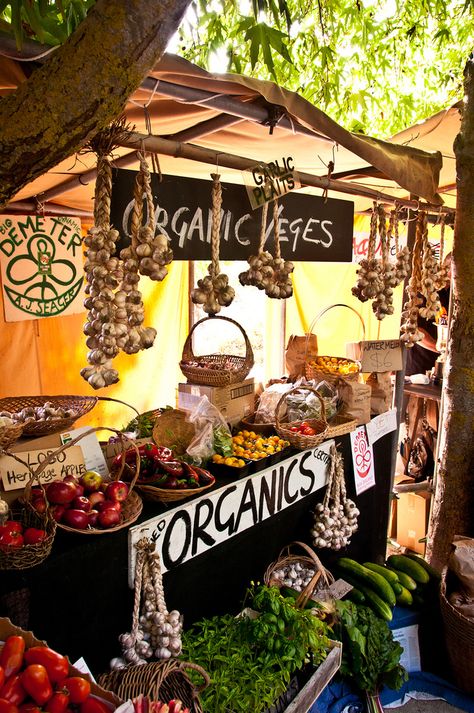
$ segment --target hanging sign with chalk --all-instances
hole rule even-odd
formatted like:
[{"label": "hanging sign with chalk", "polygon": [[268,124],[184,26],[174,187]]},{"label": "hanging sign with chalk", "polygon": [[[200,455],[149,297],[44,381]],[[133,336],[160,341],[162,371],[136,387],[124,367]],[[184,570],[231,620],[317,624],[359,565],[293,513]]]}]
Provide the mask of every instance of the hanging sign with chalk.
[{"label": "hanging sign with chalk", "polygon": [[301,187],[297,171],[295,169],[292,156],[278,158],[268,163],[260,163],[250,169],[242,172],[245,184],[252,209],[258,208],[265,203],[270,202],[292,191]]}]

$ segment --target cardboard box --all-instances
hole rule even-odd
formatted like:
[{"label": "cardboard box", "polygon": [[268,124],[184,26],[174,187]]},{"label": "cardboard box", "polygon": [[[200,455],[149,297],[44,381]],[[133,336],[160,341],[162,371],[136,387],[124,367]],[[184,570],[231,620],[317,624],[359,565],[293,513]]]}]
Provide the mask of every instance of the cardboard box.
[{"label": "cardboard box", "polygon": [[[25,639],[26,649],[36,646],[47,646],[46,642],[37,639],[32,632],[24,630],[16,626],[7,618],[0,618],[0,641],[4,641],[10,636],[21,636]],[[83,673],[69,664],[69,676],[80,676],[89,680],[91,687],[91,694],[106,702],[111,711],[114,711],[123,701],[115,694],[101,687],[94,682],[91,677]],[[67,656],[67,652],[59,652],[60,653]]]},{"label": "cardboard box", "polygon": [[202,397],[206,395],[210,402],[216,406],[230,425],[236,425],[241,419],[255,412],[255,385],[253,377],[240,382],[222,387],[205,386],[188,383],[180,383],[178,387],[178,408],[192,411]]},{"label": "cardboard box", "polygon": [[423,555],[425,551],[425,543],[418,541],[426,536],[428,526],[430,503],[431,497],[429,493],[400,493],[397,503],[397,542],[415,552]]}]

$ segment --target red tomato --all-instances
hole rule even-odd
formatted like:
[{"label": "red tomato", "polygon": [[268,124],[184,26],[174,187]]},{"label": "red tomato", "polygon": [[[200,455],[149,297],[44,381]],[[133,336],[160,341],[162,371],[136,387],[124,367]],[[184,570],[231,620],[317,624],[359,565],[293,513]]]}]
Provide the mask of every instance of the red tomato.
[{"label": "red tomato", "polygon": [[27,666],[21,675],[21,681],[23,686],[27,692],[40,707],[50,699],[53,693],[52,687],[45,667],[39,664],[32,664]]},{"label": "red tomato", "polygon": [[3,667],[0,666],[0,690],[3,685],[5,680],[5,673]]},{"label": "red tomato", "polygon": [[308,427],[309,425],[306,421],[302,421],[304,422],[301,422],[300,427],[303,428]]},{"label": "red tomato", "polygon": [[4,684],[0,690],[0,697],[18,706],[27,698],[27,694],[21,683],[21,674],[16,673],[7,678]]},{"label": "red tomato", "polygon": [[10,702],[4,699],[0,699],[0,713],[19,713],[18,707]]},{"label": "red tomato", "polygon": [[56,691],[52,696],[47,702],[43,710],[47,713],[65,713],[66,710],[69,704],[69,695],[62,691]]},{"label": "red tomato", "polygon": [[88,696],[85,701],[81,704],[80,709],[80,713],[111,713],[110,707],[103,701],[93,696]]},{"label": "red tomato", "polygon": [[28,703],[24,703],[19,706],[19,712],[22,713],[42,713],[41,709],[34,703],[32,702],[26,702]]},{"label": "red tomato", "polygon": [[72,676],[74,677],[69,677],[60,682],[58,688],[69,694],[70,703],[77,704],[83,703],[90,694],[91,687],[88,680],[79,676]]},{"label": "red tomato", "polygon": [[25,647],[25,640],[20,636],[9,636],[6,640],[0,655],[0,665],[4,669],[5,677],[8,678],[13,674],[18,672],[21,668],[23,663],[23,658]]},{"label": "red tomato", "polygon": [[291,427],[290,426],[290,431],[293,432],[299,432],[299,427],[295,426]]},{"label": "red tomato", "polygon": [[309,427],[304,428],[302,432],[304,435],[311,436],[315,435],[315,431],[313,428],[308,426]]},{"label": "red tomato", "polygon": [[49,678],[52,683],[56,683],[63,680],[68,675],[69,669],[69,664],[67,658],[46,646],[35,646],[27,650],[24,657],[27,664],[39,664],[45,667]]}]

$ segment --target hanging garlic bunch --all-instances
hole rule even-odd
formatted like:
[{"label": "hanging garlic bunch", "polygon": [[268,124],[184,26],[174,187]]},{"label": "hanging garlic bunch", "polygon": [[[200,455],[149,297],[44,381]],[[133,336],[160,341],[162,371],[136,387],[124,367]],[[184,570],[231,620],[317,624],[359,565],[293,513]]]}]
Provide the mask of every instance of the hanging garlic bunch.
[{"label": "hanging garlic bunch", "polygon": [[111,255],[115,252],[119,232],[109,227],[110,203],[112,180],[111,163],[106,150],[98,144],[98,169],[95,190],[94,223],[84,240],[87,249],[85,253],[86,297],[83,304],[89,312],[83,330],[87,337],[86,344],[89,350],[87,357],[89,365],[81,370],[81,375],[95,390],[117,382],[119,378],[118,373],[112,366],[112,359],[117,355],[119,348],[115,340],[108,333],[108,325],[114,323],[117,306],[115,302],[114,288],[123,277],[121,267],[118,260]]},{"label": "hanging garlic bunch", "polygon": [[197,287],[191,291],[191,298],[193,303],[203,305],[203,309],[207,314],[215,315],[224,307],[229,306],[234,299],[235,291],[229,284],[228,276],[220,272],[219,257],[220,231],[222,196],[222,188],[220,182],[220,176],[216,174],[210,174],[213,180],[212,193],[212,212],[211,245],[212,261],[208,268],[208,275],[198,280]]},{"label": "hanging garlic bunch", "polygon": [[378,320],[382,320],[386,315],[390,315],[394,313],[393,300],[393,287],[398,284],[396,279],[394,266],[390,263],[389,256],[389,250],[391,230],[391,224],[387,233],[386,217],[386,213],[383,206],[379,205],[377,209],[379,222],[379,231],[382,259],[381,257],[382,271],[382,287],[377,294],[372,304],[372,308],[375,315]]},{"label": "hanging garlic bunch", "polygon": [[356,285],[352,289],[352,294],[362,302],[375,298],[378,293],[382,292],[384,287],[382,273],[382,262],[375,258],[375,253],[377,230],[377,210],[376,205],[374,202],[371,218],[367,258],[360,261],[357,272],[358,278]]},{"label": "hanging garlic bunch", "polygon": [[333,444],[330,451],[331,459],[330,473],[323,503],[317,504],[315,508],[313,526],[310,532],[314,546],[320,548],[329,548],[337,551],[347,546],[353,533],[357,531],[358,527],[357,519],[360,513],[353,500],[348,499],[345,485],[344,464],[342,456]]},{"label": "hanging garlic bunch", "polygon": [[395,273],[397,281],[397,285],[402,283],[407,278],[410,273],[410,252],[408,247],[406,246],[400,249],[399,244],[399,219],[398,215],[399,211],[399,207],[396,202],[394,211],[391,214],[391,222],[393,216],[393,226],[392,235],[394,236],[395,252]]},{"label": "hanging garlic bunch", "polygon": [[444,242],[445,236],[446,214],[441,214],[440,219],[440,237],[439,260],[438,267],[435,278],[435,288],[438,290],[444,289],[449,281],[449,267],[445,264],[444,255]]},{"label": "hanging garlic bunch", "polygon": [[273,200],[273,223],[274,231],[275,253],[272,266],[273,270],[273,274],[271,282],[265,288],[265,293],[269,298],[286,299],[292,296],[293,292],[293,288],[292,281],[290,276],[294,269],[294,264],[290,261],[285,261],[281,256],[279,236],[279,219],[278,200]]},{"label": "hanging garlic bunch", "polygon": [[[179,656],[181,649],[182,618],[179,612],[175,610],[168,612],[164,597],[163,585],[158,553],[154,553],[155,545],[148,538],[143,538],[136,543],[137,554],[135,572],[135,589],[134,608],[131,632],[122,634],[119,638],[122,648],[122,658],[115,658],[109,663],[112,669],[123,668],[128,665],[136,665],[144,663],[151,658],[163,660]],[[141,597],[143,597],[141,611],[140,606]]]},{"label": "hanging garlic bunch", "polygon": [[423,334],[418,327],[418,318],[422,301],[419,295],[421,287],[421,262],[424,215],[426,219],[426,215],[423,211],[418,214],[415,242],[413,249],[412,265],[412,269],[407,291],[409,298],[405,304],[402,316],[405,321],[402,325],[401,330],[401,339],[405,344],[405,346],[409,348],[423,339]]},{"label": "hanging garlic bunch", "polygon": [[437,314],[441,307],[437,291],[435,286],[438,274],[438,263],[435,257],[433,249],[430,244],[428,238],[428,222],[426,213],[425,212],[422,227],[422,256],[421,287],[420,291],[425,299],[425,305],[420,307],[419,314],[426,319],[433,319]]},{"label": "hanging garlic bunch", "polygon": [[[168,273],[166,266],[172,262],[173,254],[166,236],[162,234],[154,236],[154,209],[149,166],[144,157],[140,155],[140,171],[137,175],[135,190],[135,205],[140,207],[132,216],[132,232],[136,235],[135,254],[138,264],[138,270],[141,275],[146,276],[155,281],[162,281]],[[143,226],[143,196],[145,196],[147,207],[148,222]]]}]

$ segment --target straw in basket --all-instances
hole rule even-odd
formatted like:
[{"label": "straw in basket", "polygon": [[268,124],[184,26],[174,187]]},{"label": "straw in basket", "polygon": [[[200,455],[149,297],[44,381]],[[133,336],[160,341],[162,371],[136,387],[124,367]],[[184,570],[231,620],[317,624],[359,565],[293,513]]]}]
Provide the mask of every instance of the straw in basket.
[{"label": "straw in basket", "polygon": [[[129,493],[126,500],[122,504],[119,523],[115,526],[104,529],[89,527],[85,529],[74,528],[62,523],[58,523],[58,527],[66,531],[83,535],[99,535],[111,533],[127,527],[137,520],[143,508],[142,500],[133,488],[138,477],[140,469],[140,458],[138,449],[134,442],[119,430],[108,427],[95,427],[87,430],[48,454],[48,455],[36,470],[37,476],[63,452],[72,446],[77,444],[80,440],[92,434],[103,430],[110,431],[118,435],[124,449],[125,449],[124,442],[128,443],[135,451],[136,461],[134,476],[129,485]],[[114,479],[119,480],[125,466],[125,460],[124,458],[121,467],[114,474]]]},{"label": "straw in basket", "polygon": [[14,422],[10,425],[5,425],[0,427],[0,452],[7,449],[12,445],[18,440],[22,434],[24,427],[25,423]]},{"label": "straw in basket", "polygon": [[365,339],[365,325],[362,317],[359,312],[352,307],[343,303],[340,303],[331,305],[320,312],[313,320],[308,331],[307,336],[305,355],[305,374],[307,379],[318,382],[324,380],[334,385],[338,378],[342,377],[349,380],[357,380],[360,372],[360,364],[354,360],[343,357],[332,357],[326,356],[308,357],[309,340],[314,328],[322,316],[335,307],[344,307],[349,309],[357,315],[361,323],[363,332],[363,339]]},{"label": "straw in basket", "polygon": [[[4,451],[4,454],[16,460],[30,472],[31,476],[25,487],[23,496],[19,505],[11,510],[9,519],[20,522],[25,529],[31,527],[46,531],[46,537],[38,543],[24,545],[20,547],[0,546],[0,570],[18,570],[30,568],[39,564],[48,557],[51,551],[56,531],[57,524],[49,510],[44,489],[40,482],[39,475],[40,467],[34,472],[28,464],[15,454]],[[32,486],[36,480],[43,491],[46,504],[46,509],[42,514],[33,507],[32,496]],[[5,502],[0,499],[0,503]]]},{"label": "straw in basket", "polygon": [[[227,317],[215,315],[198,321],[191,329],[183,347],[182,358],[180,362],[181,371],[191,383],[212,386],[224,386],[244,380],[254,365],[254,358],[252,348],[246,332],[239,323]],[[218,354],[195,356],[193,352],[192,337],[195,330],[200,325],[216,319],[220,319],[235,325],[242,333],[245,343],[245,356]]]},{"label": "straw in basket", "polygon": [[[300,541],[294,541],[282,549],[277,559],[267,569],[264,576],[264,581],[267,586],[271,586],[296,588],[299,594],[296,600],[297,606],[304,607],[311,598],[321,593],[321,598],[326,598],[324,594],[334,581],[333,575],[325,568],[312,548]],[[295,584],[298,580],[297,574],[303,570],[310,573],[310,579],[307,583]],[[293,550],[295,546],[303,550],[306,554],[294,554]]]},{"label": "straw in basket", "polygon": [[[294,388],[282,395],[275,410],[275,429],[281,438],[289,441],[292,446],[300,450],[315,447],[327,439],[328,426],[324,401],[318,392],[311,387],[304,386]],[[315,435],[307,435],[291,430],[292,428],[300,426],[303,421],[297,421],[281,424],[279,414],[282,406],[285,400],[288,395],[302,390],[309,391],[316,395],[320,402],[321,406],[321,419],[308,419],[304,421],[315,431]]]}]

